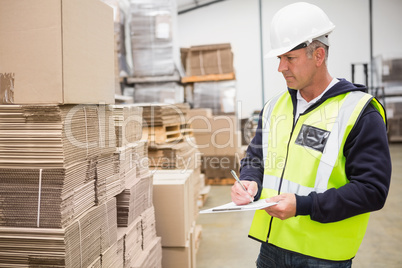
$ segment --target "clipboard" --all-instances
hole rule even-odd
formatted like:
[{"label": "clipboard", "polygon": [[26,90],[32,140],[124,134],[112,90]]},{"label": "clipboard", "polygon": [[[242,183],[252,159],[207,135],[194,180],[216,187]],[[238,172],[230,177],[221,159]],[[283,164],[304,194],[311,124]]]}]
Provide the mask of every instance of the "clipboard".
[{"label": "clipboard", "polygon": [[219,206],[199,211],[200,214],[213,213],[232,212],[253,211],[261,209],[278,204],[279,203],[275,202],[268,203],[264,200],[266,199],[260,199],[260,200],[244,205],[239,206],[232,202]]}]

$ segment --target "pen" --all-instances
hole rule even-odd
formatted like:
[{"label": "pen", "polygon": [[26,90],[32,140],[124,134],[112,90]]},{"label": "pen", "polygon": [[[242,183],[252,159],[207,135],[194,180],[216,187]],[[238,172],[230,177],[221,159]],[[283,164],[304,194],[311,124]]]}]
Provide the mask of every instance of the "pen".
[{"label": "pen", "polygon": [[216,209],[212,209],[212,211],[235,211],[242,210],[242,208],[224,208],[218,209],[220,208],[214,208]]},{"label": "pen", "polygon": [[[247,191],[246,189],[236,174],[232,169],[231,172],[232,175],[241,186],[246,193]],[[250,202],[253,202],[253,198],[250,196],[249,195]]]}]

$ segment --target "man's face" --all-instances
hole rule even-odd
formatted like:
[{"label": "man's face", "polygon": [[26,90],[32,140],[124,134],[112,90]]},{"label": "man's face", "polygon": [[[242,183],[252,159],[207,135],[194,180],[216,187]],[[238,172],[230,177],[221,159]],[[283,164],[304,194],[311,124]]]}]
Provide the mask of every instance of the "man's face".
[{"label": "man's face", "polygon": [[305,88],[309,86],[313,82],[313,78],[315,73],[315,62],[313,59],[314,57],[308,59],[306,52],[306,48],[302,48],[297,50],[288,52],[277,57],[280,61],[278,68],[278,71],[282,73],[286,81],[288,87],[292,89],[300,90]]}]

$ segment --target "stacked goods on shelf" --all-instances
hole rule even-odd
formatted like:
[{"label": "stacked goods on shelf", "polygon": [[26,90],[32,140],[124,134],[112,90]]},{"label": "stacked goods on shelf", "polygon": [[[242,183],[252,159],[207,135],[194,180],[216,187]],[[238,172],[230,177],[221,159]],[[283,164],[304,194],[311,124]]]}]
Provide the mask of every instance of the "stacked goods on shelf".
[{"label": "stacked goods on shelf", "polygon": [[402,98],[399,97],[399,101],[390,102],[392,101],[387,102],[386,111],[387,111],[388,119],[388,138],[390,142],[401,142],[402,140]]},{"label": "stacked goods on shelf", "polygon": [[[181,55],[182,63],[186,70],[186,74],[188,77],[195,76],[199,76],[218,75],[217,77],[225,75],[230,79],[234,79],[233,54],[231,50],[231,46],[228,42],[224,44],[214,44],[208,45],[192,46],[188,49],[181,49]],[[204,78],[199,77],[198,79],[202,79]],[[194,82],[193,80],[188,82]],[[192,79],[197,79],[195,77]],[[212,78],[213,76],[209,77]]]},{"label": "stacked goods on shelf", "polygon": [[144,110],[143,115],[144,120],[143,122],[144,126],[143,131],[143,138],[147,139],[151,146],[155,144],[164,144],[182,140],[189,132],[187,128],[185,115],[189,109],[189,105],[185,103],[176,104],[172,105],[159,103],[160,104],[141,104]]},{"label": "stacked goods on shelf", "polygon": [[382,98],[383,103],[386,109],[388,121],[388,138],[390,142],[402,142],[402,58],[398,58],[382,59],[382,80],[383,90],[379,93]]},{"label": "stacked goods on shelf", "polygon": [[133,77],[172,76],[175,70],[175,54],[179,57],[178,53],[174,53],[174,32],[173,27],[175,24],[177,13],[175,1],[145,0],[131,0],[129,9],[130,15],[130,34],[133,64]]},{"label": "stacked goods on shelf", "polygon": [[193,85],[193,95],[194,101],[193,106],[195,109],[200,108],[207,108],[211,109],[214,115],[229,114],[235,114],[236,104],[236,80],[227,80],[225,81],[196,82]]},{"label": "stacked goods on shelf", "polygon": [[235,181],[229,171],[233,169],[237,171],[239,167],[239,161],[243,156],[241,148],[241,131],[238,130],[238,120],[236,116],[232,115],[212,115],[211,109],[192,109],[187,113],[188,120],[193,130],[193,134],[199,150],[202,154],[202,160],[201,171],[205,174],[208,184],[231,184]]},{"label": "stacked goods on shelf", "polygon": [[233,65],[233,55],[230,44],[215,44],[213,45],[192,46],[188,49],[181,49],[182,62],[185,67],[187,77],[182,77],[182,82],[187,83],[192,83],[189,89],[186,88],[186,97],[191,100],[194,108],[207,108],[211,109],[214,115],[225,114],[234,114],[236,105],[236,88],[235,73]]},{"label": "stacked goods on shelf", "polygon": [[135,84],[134,93],[134,101],[137,103],[165,103],[169,104],[182,103],[184,102],[184,90],[183,86],[176,82],[161,82],[157,83],[141,83]]}]

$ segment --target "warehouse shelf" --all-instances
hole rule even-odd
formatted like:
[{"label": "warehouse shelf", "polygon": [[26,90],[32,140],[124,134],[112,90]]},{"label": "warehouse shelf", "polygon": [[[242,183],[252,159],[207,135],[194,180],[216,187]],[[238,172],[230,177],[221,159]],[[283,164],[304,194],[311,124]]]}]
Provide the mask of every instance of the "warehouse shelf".
[{"label": "warehouse shelf", "polygon": [[182,83],[201,82],[211,81],[234,80],[235,80],[235,75],[232,71],[232,73],[220,74],[213,74],[198,76],[191,76],[183,77],[181,80]]}]

